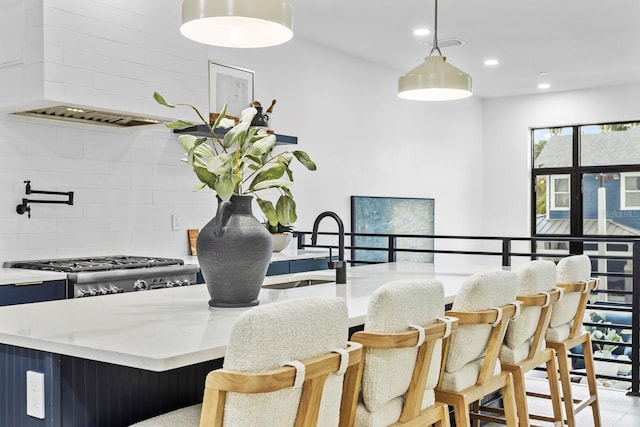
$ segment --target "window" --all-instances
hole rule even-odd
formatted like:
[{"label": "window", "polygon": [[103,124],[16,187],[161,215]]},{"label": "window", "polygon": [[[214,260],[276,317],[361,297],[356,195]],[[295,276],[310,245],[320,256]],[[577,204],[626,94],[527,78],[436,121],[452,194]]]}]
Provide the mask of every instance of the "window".
[{"label": "window", "polygon": [[570,187],[569,185],[570,179],[568,175],[558,175],[550,177],[551,186],[550,191],[550,210],[570,210]]},{"label": "window", "polygon": [[640,210],[640,173],[637,172],[633,173],[621,173],[621,210]]}]

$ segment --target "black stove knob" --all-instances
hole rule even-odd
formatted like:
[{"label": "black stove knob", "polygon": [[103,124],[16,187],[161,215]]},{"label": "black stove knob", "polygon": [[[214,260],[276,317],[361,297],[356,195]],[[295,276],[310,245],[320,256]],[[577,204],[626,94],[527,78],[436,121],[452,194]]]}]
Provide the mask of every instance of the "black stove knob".
[{"label": "black stove knob", "polygon": [[140,280],[136,280],[133,285],[133,289],[137,291],[140,290],[144,290],[148,289],[148,284],[145,280],[139,279]]}]

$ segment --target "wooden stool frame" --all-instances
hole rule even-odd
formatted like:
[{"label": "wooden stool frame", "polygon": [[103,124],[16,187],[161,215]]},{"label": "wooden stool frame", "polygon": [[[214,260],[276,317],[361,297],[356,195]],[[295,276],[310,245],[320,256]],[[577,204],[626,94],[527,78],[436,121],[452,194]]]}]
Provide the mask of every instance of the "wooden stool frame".
[{"label": "wooden stool frame", "polygon": [[[598,279],[593,278],[585,282],[558,284],[557,287],[563,289],[565,293],[580,292],[581,294],[575,317],[574,317],[569,335],[566,339],[558,342],[547,341],[546,346],[555,350],[557,358],[565,410],[565,418],[564,423],[571,427],[577,427],[575,418],[576,414],[586,408],[591,407],[595,427],[600,427],[601,423],[597,391],[594,360],[590,334],[582,329],[582,322],[591,291],[597,289]],[[570,374],[571,367],[569,357],[570,349],[582,344],[589,396],[581,400],[573,398]]]},{"label": "wooden stool frame", "polygon": [[[444,314],[459,319],[459,325],[493,325],[489,340],[488,345],[481,370],[475,385],[458,392],[442,390],[439,385],[436,389],[436,400],[453,406],[455,418],[456,427],[471,427],[471,415],[469,411],[469,405],[478,401],[487,395],[498,390],[502,391],[506,422],[510,426],[516,426],[518,422],[513,379],[511,372],[502,371],[498,374],[494,375],[496,365],[509,320],[517,313],[516,303],[501,306],[501,313],[496,309],[480,311],[449,311]],[[480,420],[474,416],[474,425],[479,426]]]},{"label": "wooden stool frame", "polygon": [[[265,393],[293,387],[296,376],[296,368],[287,366],[264,372],[243,372],[220,369],[210,372],[206,378],[200,425],[202,427],[221,427],[223,423],[224,409],[227,392],[246,393]],[[319,412],[323,388],[329,374],[337,372],[341,363],[341,355],[337,353],[328,353],[302,362],[305,366],[305,377],[302,394],[295,423],[295,427],[309,427],[316,426]],[[363,350],[361,344],[349,342],[347,349],[349,356],[348,366],[344,377],[339,427],[348,427],[353,425],[358,398],[362,371]]]},{"label": "wooden stool frame", "polygon": [[[444,336],[447,331],[446,323],[435,323],[424,327],[425,334],[424,342],[420,345],[410,384],[404,400],[403,407],[399,420],[391,426],[415,427],[435,424],[438,427],[450,427],[448,406],[436,400],[435,404],[424,410],[420,410],[425,392],[427,379],[436,344],[442,338],[442,361],[440,369],[440,376],[444,368],[444,364],[448,351],[450,335]],[[407,332],[395,333],[381,333],[361,331],[353,334],[350,340],[362,344],[364,348],[391,349],[414,347],[418,344],[419,333],[416,329]],[[449,334],[457,329],[457,319],[452,318]],[[366,350],[362,357],[366,359]]]},{"label": "wooden stool frame", "polygon": [[[527,358],[515,364],[501,363],[502,369],[512,373],[520,427],[526,427],[530,425],[530,419],[552,422],[557,424],[562,422],[562,397],[560,393],[558,374],[558,366],[556,360],[556,354],[553,349],[545,347],[545,337],[550,321],[553,304],[558,301],[561,296],[562,291],[557,288],[548,292],[535,295],[526,295],[518,296],[517,300],[521,302],[523,307],[542,307]],[[524,375],[542,364],[546,364],[550,395],[544,395],[533,393],[527,393]],[[526,395],[551,398],[553,417],[529,413]],[[475,415],[480,419],[505,424],[504,417],[499,418],[494,416],[481,414],[480,412],[493,412],[504,415],[504,409],[485,406],[475,405]]]}]

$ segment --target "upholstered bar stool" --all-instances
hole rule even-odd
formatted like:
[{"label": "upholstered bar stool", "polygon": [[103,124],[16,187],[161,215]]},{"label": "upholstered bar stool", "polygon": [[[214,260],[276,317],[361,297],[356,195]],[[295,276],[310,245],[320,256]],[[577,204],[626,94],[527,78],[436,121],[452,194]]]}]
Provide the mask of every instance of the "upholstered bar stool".
[{"label": "upholstered bar stool", "polygon": [[225,356],[223,368],[209,373],[206,379],[203,403],[175,411],[135,424],[136,427],[193,426],[349,426],[352,421],[360,385],[362,346],[356,343],[347,343],[348,327],[347,309],[344,300],[339,298],[306,298],[255,307],[240,315],[233,327]]},{"label": "upholstered bar stool", "polygon": [[[518,299],[522,304],[520,316],[509,323],[500,354],[501,369],[512,373],[520,427],[530,426],[530,419],[534,419],[557,423],[562,422],[561,398],[559,386],[555,350],[545,347],[545,338],[551,315],[552,305],[560,299],[561,291],[556,287],[557,279],[556,265],[550,261],[537,260],[530,263],[518,271],[519,291]],[[525,383],[525,374],[543,364],[547,366],[549,390],[553,417],[529,413]],[[504,424],[504,418],[484,415],[482,419]],[[482,406],[483,413],[491,412],[504,413],[502,409]]]},{"label": "upholstered bar stool", "polygon": [[[591,278],[591,261],[586,255],[576,255],[563,258],[558,262],[558,282],[557,287],[564,290],[564,296],[553,306],[549,329],[546,334],[547,346],[556,351],[565,410],[566,424],[571,427],[576,427],[575,414],[591,406],[595,427],[601,425],[592,347],[590,335],[583,329],[582,322],[591,291],[597,289],[598,280]],[[570,350],[581,343],[584,351],[584,361],[589,394],[586,398],[581,400],[573,398],[570,374]]]},{"label": "upholstered bar stool", "polygon": [[[436,390],[436,400],[454,406],[456,427],[469,427],[471,423],[469,405],[498,390],[502,392],[506,421],[508,426],[517,426],[518,421],[517,416],[512,374],[501,369],[498,357],[509,321],[516,316],[520,306],[516,301],[518,290],[518,280],[515,272],[497,271],[471,277],[464,283],[454,301],[452,308],[446,315],[458,318],[458,329],[452,336],[444,371]],[[474,424],[478,425],[480,420],[474,419]]]},{"label": "upholstered bar stool", "polygon": [[457,319],[444,319],[444,301],[442,284],[435,280],[404,280],[390,283],[380,288],[372,295],[368,308],[364,331],[355,333],[351,340],[363,344],[365,351],[360,400],[356,411],[355,426],[362,427],[385,426],[423,426],[435,424],[439,427],[449,427],[448,405],[435,401],[434,390],[441,372],[442,351],[447,349],[446,339],[456,326]]}]

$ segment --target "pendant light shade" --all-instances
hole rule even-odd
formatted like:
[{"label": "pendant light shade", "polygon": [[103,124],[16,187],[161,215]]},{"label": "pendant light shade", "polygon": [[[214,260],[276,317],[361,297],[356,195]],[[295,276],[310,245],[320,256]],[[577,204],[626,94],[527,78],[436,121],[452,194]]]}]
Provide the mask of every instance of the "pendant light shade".
[{"label": "pendant light shade", "polygon": [[452,100],[465,98],[472,95],[472,81],[470,76],[461,70],[446,62],[446,58],[442,56],[430,56],[425,58],[424,62],[399,78],[399,87],[398,96],[405,99],[434,101],[443,100]]},{"label": "pendant light shade", "polygon": [[184,0],[182,6],[182,23],[180,30],[184,36],[198,42],[222,47],[245,48],[256,48],[272,46],[284,43],[293,38],[292,25],[292,9],[288,2],[281,0]]},{"label": "pendant light shade", "polygon": [[472,95],[472,79],[468,74],[448,63],[438,47],[437,27],[438,17],[438,0],[435,0],[435,26],[433,47],[429,55],[424,62],[399,78],[398,89],[398,96],[405,99],[431,101],[453,100],[465,98]]}]

